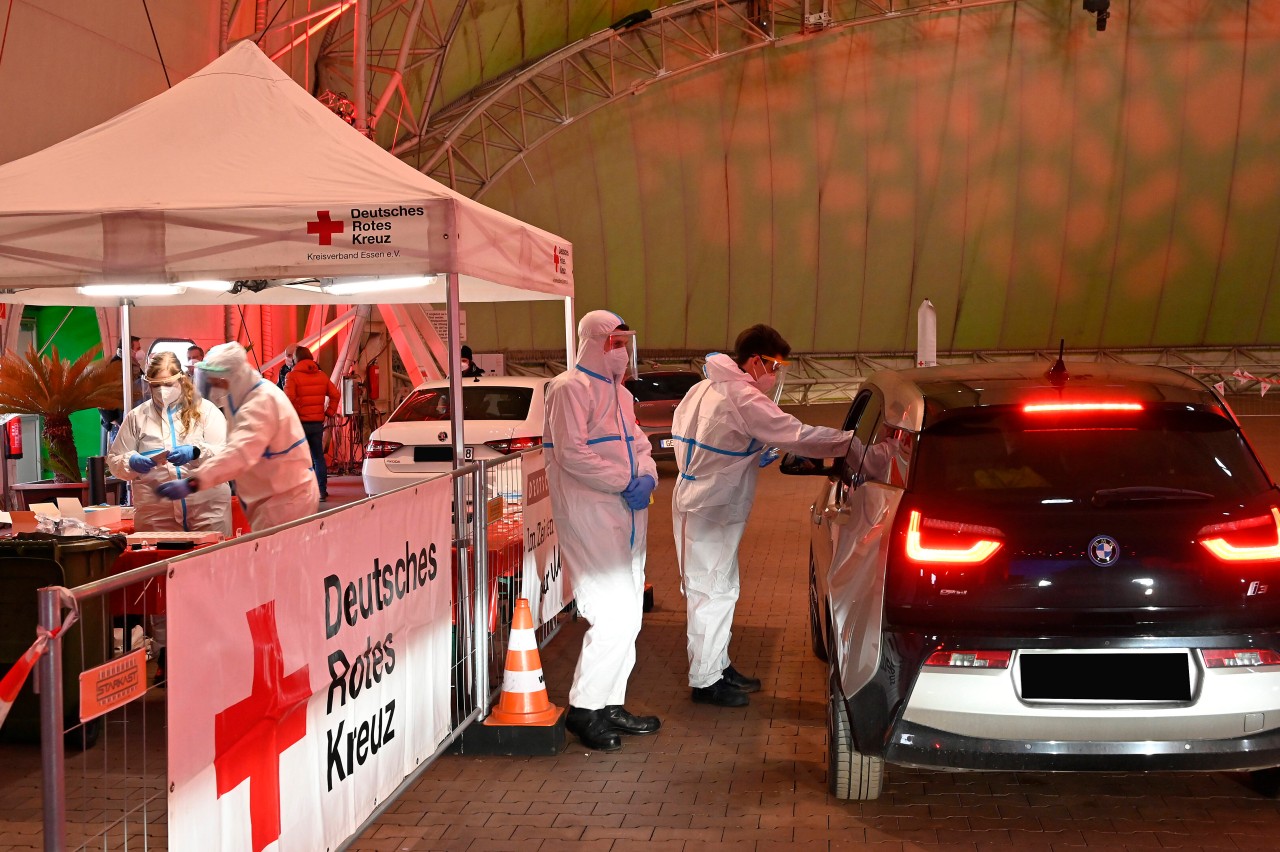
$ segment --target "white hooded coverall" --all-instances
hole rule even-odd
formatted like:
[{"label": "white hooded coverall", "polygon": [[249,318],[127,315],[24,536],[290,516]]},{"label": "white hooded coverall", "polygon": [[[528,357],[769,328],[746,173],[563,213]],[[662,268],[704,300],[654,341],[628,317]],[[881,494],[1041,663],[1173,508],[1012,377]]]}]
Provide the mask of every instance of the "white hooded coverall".
[{"label": "white hooded coverall", "polygon": [[200,366],[212,376],[228,379],[229,388],[224,392],[215,387],[209,395],[226,413],[230,428],[225,446],[204,460],[196,475],[200,490],[235,479],[236,491],[251,527],[256,532],[315,513],[318,507],[319,491],[303,429],[293,405],[283,391],[265,379],[249,365],[244,348],[236,342],[214,346]]},{"label": "white hooded coverall", "polygon": [[[136,406],[126,415],[108,452],[107,465],[115,477],[133,482],[134,528],[139,531],[213,531],[229,537],[231,533],[230,488],[224,484],[201,490],[181,500],[171,501],[154,493],[155,484],[199,472],[205,462],[226,442],[227,424],[222,412],[208,400],[200,399],[199,418],[187,432],[184,428],[179,405],[163,411],[152,399]],[[182,443],[199,448],[200,457],[187,466],[176,467],[168,462],[143,476],[128,466],[131,454],[175,448]]]},{"label": "white hooded coverall", "polygon": [[806,457],[825,458],[845,455],[854,433],[820,426],[807,425],[780,409],[728,355],[717,353],[708,357],[705,368],[706,379],[689,390],[673,414],[672,437],[677,441],[676,460],[680,471],[672,503],[675,540],[687,608],[687,634],[691,687],[702,688],[715,684],[730,664],[728,653],[733,615],[740,589],[738,548],[754,498],[761,451],[770,446]]},{"label": "white hooded coverall", "polygon": [[641,627],[647,535],[647,509],[631,511],[621,494],[634,477],[648,475],[658,479],[648,440],[636,422],[633,398],[619,375],[613,375],[604,353],[605,340],[622,321],[612,312],[598,310],[586,314],[579,323],[579,352],[576,366],[554,378],[546,390],[544,446],[551,501],[564,565],[580,611],[589,623],[569,694],[570,706],[593,710],[624,703],[627,682],[635,660],[635,641]]}]

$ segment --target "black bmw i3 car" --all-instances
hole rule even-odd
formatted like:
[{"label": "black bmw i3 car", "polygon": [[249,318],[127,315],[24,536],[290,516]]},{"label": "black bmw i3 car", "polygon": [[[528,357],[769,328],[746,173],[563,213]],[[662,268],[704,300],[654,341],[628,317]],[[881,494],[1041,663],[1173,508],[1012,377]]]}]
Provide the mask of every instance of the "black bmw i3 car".
[{"label": "black bmw i3 car", "polygon": [[810,460],[786,459],[783,472],[826,475],[811,511],[810,597],[814,651],[830,663],[829,784],[839,799],[874,799],[882,789],[885,763],[955,769],[1052,770],[1267,770],[1280,765],[1280,495],[1223,399],[1196,379],[1166,368],[1060,362],[1048,371],[1043,364],[989,364],[878,372],[869,377],[849,409],[846,426],[858,435],[847,456],[824,468]]}]

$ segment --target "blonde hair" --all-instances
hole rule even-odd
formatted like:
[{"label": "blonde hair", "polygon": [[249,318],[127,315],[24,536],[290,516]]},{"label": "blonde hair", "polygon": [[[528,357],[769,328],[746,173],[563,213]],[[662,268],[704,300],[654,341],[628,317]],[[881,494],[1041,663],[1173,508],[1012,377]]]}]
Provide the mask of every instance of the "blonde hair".
[{"label": "blonde hair", "polygon": [[190,433],[195,424],[201,420],[199,401],[194,385],[183,369],[176,355],[168,350],[153,354],[147,366],[146,377],[149,381],[160,375],[174,374],[182,390],[182,404],[180,418],[185,433]]}]

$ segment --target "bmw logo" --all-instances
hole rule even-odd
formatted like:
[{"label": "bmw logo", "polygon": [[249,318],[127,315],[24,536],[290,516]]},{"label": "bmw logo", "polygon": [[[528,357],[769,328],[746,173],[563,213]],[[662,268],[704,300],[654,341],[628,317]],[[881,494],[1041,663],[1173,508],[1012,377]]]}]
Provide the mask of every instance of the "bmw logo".
[{"label": "bmw logo", "polygon": [[1120,553],[1119,546],[1113,537],[1105,535],[1099,535],[1090,541],[1087,552],[1090,559],[1094,564],[1103,567],[1112,565],[1119,560]]},{"label": "bmw logo", "polygon": [[439,432],[437,437],[440,442],[445,442],[448,438],[448,433],[444,431]]}]

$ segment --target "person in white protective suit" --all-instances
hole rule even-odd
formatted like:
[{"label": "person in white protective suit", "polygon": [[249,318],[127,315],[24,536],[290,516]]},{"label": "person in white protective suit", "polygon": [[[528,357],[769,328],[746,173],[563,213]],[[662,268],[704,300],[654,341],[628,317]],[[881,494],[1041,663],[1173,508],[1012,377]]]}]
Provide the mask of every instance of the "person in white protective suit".
[{"label": "person in white protective suit", "polygon": [[660,729],[658,717],[633,715],[623,707],[628,679],[635,660],[635,642],[641,626],[649,501],[658,479],[647,438],[636,422],[633,398],[622,381],[635,367],[635,336],[617,315],[603,309],[587,313],[578,324],[579,346],[577,365],[551,380],[546,391],[544,442],[547,472],[554,519],[565,567],[580,612],[589,623],[571,685],[566,727],[589,748],[610,751],[621,749],[620,734],[648,734]]},{"label": "person in white protective suit", "polygon": [[718,352],[707,357],[704,380],[690,389],[673,413],[672,436],[677,442],[676,459],[679,471],[672,505],[675,541],[686,601],[689,680],[694,702],[733,707],[749,704],[748,694],[762,688],[759,679],[739,673],[730,663],[729,648],[733,616],[740,589],[738,548],[754,498],[758,472],[783,450],[807,457],[843,457],[854,437],[852,432],[807,425],[780,409],[775,399],[791,347],[774,328],[758,324],[742,332],[736,340],[734,358]]},{"label": "person in white protective suit", "polygon": [[[215,532],[228,537],[231,532],[231,492],[225,483],[173,502],[156,494],[155,487],[196,470],[226,442],[227,424],[222,412],[208,400],[200,398],[174,353],[166,351],[153,354],[143,375],[148,396],[125,415],[107,453],[107,465],[115,477],[132,482],[135,531],[192,531]],[[166,615],[150,615],[156,666],[155,680],[158,684],[166,681]]]},{"label": "person in white protective suit", "polygon": [[313,514],[318,509],[319,491],[301,422],[286,394],[249,365],[246,350],[237,342],[214,346],[197,366],[196,387],[226,413],[230,428],[225,446],[211,455],[193,475],[160,485],[156,492],[172,500],[180,500],[200,491],[234,479],[238,496],[253,531],[259,531]]},{"label": "person in white protective suit", "polygon": [[[151,358],[144,376],[149,390],[149,404],[138,405],[126,414],[107,455],[107,465],[115,477],[133,482],[134,528],[139,531],[213,531],[228,537],[231,533],[230,488],[221,484],[175,502],[156,495],[155,486],[196,471],[225,443],[227,432],[226,418],[212,402],[200,398],[174,353],[161,351]],[[154,460],[161,451],[167,451],[167,458],[159,464]]]}]

